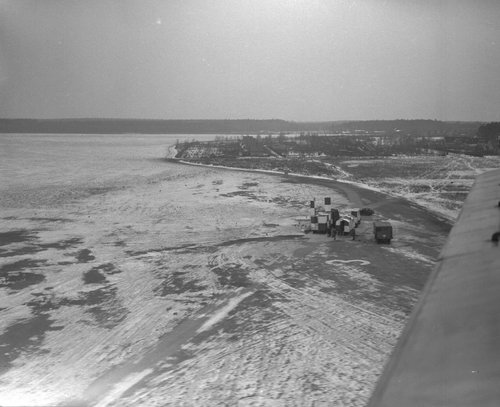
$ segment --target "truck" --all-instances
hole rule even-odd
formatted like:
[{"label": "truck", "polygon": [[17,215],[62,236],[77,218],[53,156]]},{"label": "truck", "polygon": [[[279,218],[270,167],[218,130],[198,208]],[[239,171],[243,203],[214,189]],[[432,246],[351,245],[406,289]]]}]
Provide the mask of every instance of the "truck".
[{"label": "truck", "polygon": [[348,221],[349,223],[349,228],[352,229],[356,227],[356,221],[354,217],[352,215],[348,214],[343,214],[342,216],[341,214],[341,219],[344,219]]},{"label": "truck", "polygon": [[390,243],[390,242],[393,237],[393,230],[392,226],[389,222],[383,221],[375,221],[373,224],[373,228],[375,239],[377,243]]}]

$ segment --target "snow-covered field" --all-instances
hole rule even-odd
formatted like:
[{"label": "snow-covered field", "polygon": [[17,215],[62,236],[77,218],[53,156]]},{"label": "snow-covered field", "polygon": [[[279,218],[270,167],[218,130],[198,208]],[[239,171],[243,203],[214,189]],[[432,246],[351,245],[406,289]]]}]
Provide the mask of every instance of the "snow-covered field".
[{"label": "snow-covered field", "polygon": [[201,406],[229,405],[288,406],[364,405],[435,260],[419,244],[441,245],[445,236],[404,222],[396,223],[398,237],[391,248],[373,245],[368,228],[359,231],[359,241],[329,239],[320,235],[304,235],[296,225],[296,218],[308,214],[308,200],[328,196],[339,209],[350,206],[346,198],[325,187],[294,182],[277,176],[181,165],[160,160],[177,136],[127,136],[1,136],[0,238],[0,405]]},{"label": "snow-covered field", "polygon": [[400,196],[419,204],[452,220],[457,218],[464,200],[473,183],[476,176],[488,170],[500,168],[500,156],[475,157],[464,155],[450,154],[446,156],[415,156],[393,157],[373,159],[357,159],[344,161],[338,164],[346,171],[344,178],[349,181],[354,180],[366,185],[396,196]]}]

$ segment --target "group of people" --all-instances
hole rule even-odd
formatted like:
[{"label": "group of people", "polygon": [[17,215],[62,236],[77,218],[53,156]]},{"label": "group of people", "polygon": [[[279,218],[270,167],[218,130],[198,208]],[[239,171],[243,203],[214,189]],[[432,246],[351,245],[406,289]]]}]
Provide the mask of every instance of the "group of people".
[{"label": "group of people", "polygon": [[338,234],[340,236],[345,236],[350,235],[352,236],[352,240],[355,240],[356,235],[355,228],[349,229],[349,225],[341,226],[343,225],[337,226],[334,224],[332,224],[329,229],[328,236],[332,236],[335,241]]}]

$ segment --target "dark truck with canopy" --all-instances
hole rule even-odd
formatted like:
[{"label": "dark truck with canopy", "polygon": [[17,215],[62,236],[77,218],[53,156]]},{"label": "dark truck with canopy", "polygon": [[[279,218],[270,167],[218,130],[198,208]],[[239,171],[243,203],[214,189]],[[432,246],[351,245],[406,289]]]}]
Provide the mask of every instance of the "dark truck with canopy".
[{"label": "dark truck with canopy", "polygon": [[392,226],[389,222],[381,221],[375,221],[373,224],[373,228],[375,239],[377,243],[390,243],[390,242],[393,237],[393,230]]}]

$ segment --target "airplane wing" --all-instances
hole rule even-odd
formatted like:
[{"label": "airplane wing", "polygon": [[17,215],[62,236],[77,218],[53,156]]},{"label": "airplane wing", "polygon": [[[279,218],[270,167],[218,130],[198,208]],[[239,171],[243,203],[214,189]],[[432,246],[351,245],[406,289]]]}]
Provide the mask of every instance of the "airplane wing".
[{"label": "airplane wing", "polygon": [[482,174],[478,177],[465,202],[461,213],[442,251],[436,267],[429,279],[421,297],[368,403],[368,407],[487,406],[500,406],[500,248],[499,244],[500,220],[500,169]]}]

